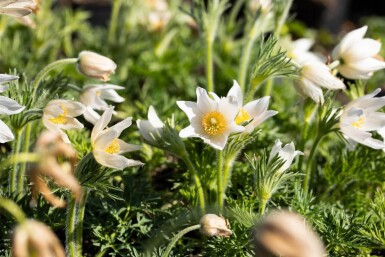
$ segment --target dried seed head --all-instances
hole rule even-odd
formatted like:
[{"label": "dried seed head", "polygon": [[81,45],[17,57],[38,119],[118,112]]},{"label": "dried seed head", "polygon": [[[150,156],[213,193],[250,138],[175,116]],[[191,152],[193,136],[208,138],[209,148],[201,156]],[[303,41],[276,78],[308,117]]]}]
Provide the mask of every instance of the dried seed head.
[{"label": "dried seed head", "polygon": [[201,218],[200,222],[201,228],[201,232],[205,235],[209,237],[216,236],[220,236],[227,237],[231,235],[232,231],[228,229],[228,225],[226,220],[222,217],[220,217],[214,214],[206,214]]},{"label": "dried seed head", "polygon": [[112,60],[106,57],[96,53],[89,51],[81,51],[79,57],[78,68],[80,72],[89,77],[104,81],[105,82],[109,80],[109,76],[114,73],[117,66]]},{"label": "dried seed head", "polygon": [[317,235],[307,223],[303,217],[297,214],[285,211],[277,211],[269,214],[261,223],[256,232],[256,256],[268,256],[269,253],[277,256],[300,257],[321,257],[325,255],[324,245]]},{"label": "dried seed head", "polygon": [[24,257],[33,256],[30,254],[34,253],[38,256],[45,257],[49,257],[53,256],[58,257],[65,257],[65,253],[63,248],[60,242],[52,230],[44,224],[40,222],[30,219],[32,220],[27,220],[15,228],[13,236],[12,249],[12,257]]}]

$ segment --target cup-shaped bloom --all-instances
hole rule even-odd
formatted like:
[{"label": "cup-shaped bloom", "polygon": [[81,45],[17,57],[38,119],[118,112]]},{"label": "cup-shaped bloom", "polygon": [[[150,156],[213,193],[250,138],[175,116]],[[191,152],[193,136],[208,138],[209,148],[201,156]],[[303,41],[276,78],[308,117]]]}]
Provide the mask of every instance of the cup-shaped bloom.
[{"label": "cup-shaped bloom", "polygon": [[15,17],[22,17],[27,15],[30,14],[35,7],[36,6],[33,0],[3,0],[1,1],[0,2],[0,14],[3,14]]},{"label": "cup-shaped bloom", "polygon": [[78,120],[74,118],[84,113],[85,109],[84,105],[78,102],[69,100],[58,99],[50,101],[47,105],[43,110],[43,116],[42,120],[45,127],[49,130],[60,134],[64,142],[71,143],[66,133],[61,130],[80,129],[84,127]]},{"label": "cup-shaped bloom", "polygon": [[127,118],[111,127],[106,128],[112,117],[113,111],[113,107],[110,107],[103,113],[101,117],[95,125],[92,131],[91,136],[91,142],[93,150],[93,154],[96,161],[103,166],[120,170],[131,166],[144,165],[139,161],[128,159],[120,154],[133,151],[138,150],[142,147],[135,145],[129,144],[118,138],[124,129],[128,128],[132,123],[132,117]]},{"label": "cup-shaped bloom", "polygon": [[270,162],[274,157],[278,156],[283,161],[283,165],[280,167],[279,172],[283,172],[288,169],[291,165],[295,157],[299,155],[303,155],[303,152],[296,150],[293,142],[286,144],[283,148],[282,146],[282,142],[278,139],[277,139],[270,153],[268,162]]},{"label": "cup-shaped bloom", "polygon": [[216,99],[211,99],[208,95],[205,89],[198,87],[196,91],[197,97],[197,103],[188,101],[177,101],[177,105],[186,113],[190,122],[190,125],[180,131],[180,137],[198,137],[204,140],[204,142],[216,149],[221,150],[225,147],[228,138],[231,133],[242,132],[245,130],[242,126],[236,124],[235,119],[239,111],[237,100],[233,96]]},{"label": "cup-shaped bloom", "polygon": [[30,219],[25,221],[16,227],[13,234],[12,247],[12,257],[25,257],[32,256],[49,257],[53,256],[58,257],[65,257],[65,253],[63,247],[53,231],[49,227],[42,223],[35,220]]},{"label": "cup-shaped bloom", "polygon": [[105,82],[109,80],[109,76],[114,73],[117,66],[115,62],[108,58],[99,54],[89,51],[83,51],[79,53],[78,62],[78,68],[80,72],[89,77],[97,79]]},{"label": "cup-shaped bloom", "polygon": [[352,79],[369,79],[375,71],[385,68],[385,62],[377,56],[381,48],[381,43],[376,40],[368,38],[363,38],[367,30],[367,25],[346,34],[339,44],[334,49],[332,55],[333,59],[341,61],[337,69],[343,76]]},{"label": "cup-shaped bloom", "polygon": [[228,225],[226,219],[215,214],[205,214],[201,219],[200,221],[201,229],[200,229],[203,234],[209,237],[218,236],[226,237],[231,236],[232,232],[229,228],[228,230]]},{"label": "cup-shaped bloom", "polygon": [[153,106],[150,106],[148,112],[148,120],[137,120],[137,125],[139,129],[139,132],[143,137],[146,140],[150,143],[155,145],[157,140],[161,139],[161,132],[164,126],[164,124],[159,118]]},{"label": "cup-shaped bloom", "polygon": [[[245,128],[245,132],[249,133],[253,131],[257,127],[269,118],[277,114],[279,112],[271,110],[267,110],[269,104],[270,96],[266,96],[262,98],[248,103],[243,106],[243,98],[242,91],[238,83],[234,79],[233,83],[233,87],[229,91],[227,97],[233,97],[237,100],[238,108],[238,113],[235,119],[236,124],[240,125],[246,123]],[[219,99],[214,93],[213,95],[215,99]]]},{"label": "cup-shaped bloom", "polygon": [[302,64],[309,61],[317,61],[321,62],[323,61],[321,57],[314,53],[310,52],[310,49],[314,43],[315,42],[311,39],[307,38],[302,38],[292,42],[288,48],[287,52],[287,56],[291,58],[294,61],[299,64]]},{"label": "cup-shaped bloom", "polygon": [[295,81],[295,85],[298,91],[302,94],[308,96],[317,103],[323,104],[324,100],[323,93],[321,87],[323,87],[332,90],[344,89],[345,87],[344,83],[333,75],[328,67],[324,64],[320,62],[314,61],[310,61],[303,64],[300,70],[300,79],[297,81]]},{"label": "cup-shaped bloom", "polygon": [[[0,96],[0,115],[4,114],[6,115],[10,115],[19,113],[24,110],[25,107],[20,105],[15,101],[9,98],[2,96]],[[0,120],[0,143],[3,143],[11,141],[15,138],[12,132],[9,128],[4,122]],[[0,93],[3,93],[8,87],[7,85],[3,85],[3,82],[4,83],[19,79],[17,78],[19,77],[10,75],[4,74],[0,74]]]},{"label": "cup-shaped bloom", "polygon": [[285,211],[277,211],[269,214],[265,217],[257,228],[255,235],[257,256],[271,256],[271,252],[275,256],[307,257],[308,256],[319,257],[325,256],[325,250],[322,242],[317,234],[312,229],[303,217],[297,214]]},{"label": "cup-shaped bloom", "polygon": [[377,131],[384,129],[385,125],[385,113],[379,112],[377,111],[385,105],[385,97],[375,97],[382,89],[378,89],[370,94],[361,97],[347,104],[343,109],[340,119],[340,128],[344,135],[357,142],[375,149],[385,149],[385,143],[372,137],[371,131]]},{"label": "cup-shaped bloom", "polygon": [[95,110],[103,111],[107,109],[109,104],[104,100],[108,100],[116,103],[120,103],[124,101],[124,98],[119,95],[115,90],[121,90],[125,88],[117,85],[107,84],[103,84],[101,85],[86,85],[83,89],[80,95],[80,102],[86,106],[86,110],[83,114],[86,120],[93,124],[95,124],[100,118],[100,116]]}]

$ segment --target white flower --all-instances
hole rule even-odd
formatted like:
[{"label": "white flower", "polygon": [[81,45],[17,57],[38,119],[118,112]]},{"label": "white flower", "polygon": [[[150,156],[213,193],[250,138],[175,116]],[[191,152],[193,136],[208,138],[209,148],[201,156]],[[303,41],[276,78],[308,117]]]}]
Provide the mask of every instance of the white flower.
[{"label": "white flower", "polygon": [[124,101],[124,98],[118,95],[118,93],[114,90],[121,90],[125,87],[109,84],[103,84],[101,85],[88,85],[84,87],[82,92],[80,95],[80,102],[86,106],[86,110],[83,114],[86,120],[93,124],[94,124],[100,119],[100,115],[94,110],[98,110],[103,111],[107,109],[109,104],[104,100],[109,100],[116,103],[120,103]]},{"label": "white flower", "polygon": [[31,0],[1,0],[0,3],[0,14],[3,14],[15,17],[21,17],[30,14],[35,7],[37,5]]},{"label": "white flower", "polygon": [[368,38],[363,38],[367,30],[367,26],[354,30],[345,35],[345,37],[341,40],[340,44],[336,46],[332,53],[333,59],[338,60],[342,63],[338,67],[338,71],[344,76],[351,79],[367,79],[371,77],[374,71],[376,71],[385,68],[385,62],[376,58],[376,56],[379,52],[381,48],[381,42]]},{"label": "white flower", "polygon": [[83,51],[79,53],[78,68],[80,72],[89,77],[104,81],[108,81],[110,74],[114,73],[117,66],[112,60],[106,57],[96,53],[89,51]]},{"label": "white flower", "polygon": [[219,99],[217,101],[210,98],[205,89],[198,87],[196,91],[197,97],[197,103],[188,101],[177,101],[178,106],[185,112],[188,117],[190,122],[189,126],[180,131],[180,137],[198,137],[204,140],[204,142],[216,149],[223,150],[230,134],[234,132],[244,132],[244,127],[240,126],[235,123],[235,118],[237,115],[239,110],[237,100],[232,96]]},{"label": "white flower", "polygon": [[263,12],[267,12],[271,9],[272,5],[272,1],[270,0],[250,0],[249,3],[249,8],[252,12],[256,12],[259,9],[263,10],[261,11]]},{"label": "white flower", "polygon": [[277,139],[270,153],[268,162],[269,162],[275,157],[278,155],[284,162],[279,171],[279,172],[283,172],[288,169],[291,165],[295,157],[299,155],[303,155],[303,152],[299,151],[296,151],[295,148],[294,144],[292,141],[290,144],[286,144],[283,148],[282,146],[282,142],[278,139]]},{"label": "white flower", "polygon": [[139,133],[149,142],[153,144],[156,144],[156,138],[161,138],[161,131],[164,127],[164,123],[160,120],[153,106],[150,106],[148,112],[148,120],[137,120],[137,125],[139,129]]},{"label": "white flower", "polygon": [[[2,96],[0,96],[0,115],[10,115],[19,113],[24,110],[25,107],[20,105],[15,101],[9,98]],[[4,122],[0,120],[0,143],[3,143],[11,141],[15,138],[12,132],[9,128]],[[0,93],[2,93],[9,87],[5,85],[4,86],[1,84],[8,82],[18,79],[18,78],[19,77],[10,75],[4,74],[0,74]]]},{"label": "white flower", "polygon": [[[237,100],[238,106],[239,111],[235,119],[236,124],[240,125],[245,122],[249,123],[245,126],[245,132],[250,133],[258,126],[264,122],[264,121],[278,113],[277,111],[267,110],[269,104],[270,96],[266,96],[260,99],[250,102],[243,106],[243,100],[242,91],[238,83],[234,79],[233,86],[228,93],[227,97],[233,97]],[[213,94],[214,98],[218,98]]]},{"label": "white flower", "polygon": [[140,146],[125,143],[124,141],[118,138],[124,129],[128,128],[132,123],[132,117],[127,118],[120,122],[109,128],[106,128],[112,117],[113,111],[113,107],[110,107],[103,113],[101,117],[95,125],[92,131],[91,136],[91,141],[93,152],[95,159],[98,163],[104,166],[121,170],[127,167],[139,165],[144,165],[139,161],[128,159],[120,154],[124,153],[137,150],[141,148]]},{"label": "white flower", "polygon": [[385,149],[385,143],[372,137],[371,131],[376,131],[383,135],[382,132],[385,126],[385,114],[376,110],[378,110],[385,106],[385,97],[375,97],[382,89],[378,89],[371,93],[359,98],[351,102],[344,107],[340,120],[340,129],[347,137],[359,143],[375,149]]},{"label": "white flower", "polygon": [[60,134],[64,142],[71,143],[66,133],[63,132],[62,129],[66,130],[75,129],[80,129],[84,127],[82,123],[80,123],[77,119],[73,118],[84,113],[85,107],[81,103],[74,101],[58,99],[58,100],[51,100],[43,110],[43,116],[42,120],[45,127],[49,130]]},{"label": "white flower", "polygon": [[345,87],[344,83],[340,80],[331,74],[330,69],[324,64],[320,62],[314,61],[310,61],[305,63],[301,66],[300,75],[300,80],[294,82],[297,89],[300,93],[308,96],[317,103],[323,104],[324,100],[323,93],[321,87],[323,87],[332,90],[344,89]]},{"label": "white flower", "polygon": [[288,48],[287,55],[289,57],[294,61],[299,64],[302,64],[309,61],[317,61],[322,62],[323,60],[321,57],[309,51],[312,46],[315,42],[311,39],[306,38],[302,38],[292,42]]}]

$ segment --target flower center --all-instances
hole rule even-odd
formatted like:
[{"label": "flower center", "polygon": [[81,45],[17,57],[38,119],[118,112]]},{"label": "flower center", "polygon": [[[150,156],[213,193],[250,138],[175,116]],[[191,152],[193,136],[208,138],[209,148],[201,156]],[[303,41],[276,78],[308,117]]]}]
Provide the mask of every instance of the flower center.
[{"label": "flower center", "polygon": [[48,120],[55,124],[63,124],[67,122],[68,109],[63,105],[61,105],[61,109],[63,110],[63,113],[58,115],[56,118],[51,118]]},{"label": "flower center", "polygon": [[247,111],[245,111],[242,107],[241,109],[236,117],[235,121],[237,125],[238,125],[246,121],[250,120],[250,117]]},{"label": "flower center", "polygon": [[119,153],[120,149],[120,145],[119,144],[118,139],[114,139],[111,143],[104,151],[110,154],[114,154]]},{"label": "flower center", "polygon": [[366,121],[364,116],[360,116],[359,119],[352,123],[352,126],[358,128],[362,128],[365,123],[365,121]]},{"label": "flower center", "polygon": [[206,133],[213,136],[220,134],[222,134],[225,130],[227,126],[227,123],[225,118],[223,114],[217,111],[212,111],[214,112],[209,112],[203,117],[202,121],[202,125]]}]

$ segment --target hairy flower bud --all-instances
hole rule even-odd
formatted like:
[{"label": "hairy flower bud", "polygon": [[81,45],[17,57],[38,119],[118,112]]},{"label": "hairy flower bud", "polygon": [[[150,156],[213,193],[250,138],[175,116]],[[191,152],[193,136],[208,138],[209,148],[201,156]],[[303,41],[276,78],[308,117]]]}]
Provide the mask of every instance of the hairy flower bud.
[{"label": "hairy flower bud", "polygon": [[78,68],[80,72],[89,77],[101,80],[105,82],[109,80],[109,76],[114,73],[117,66],[115,62],[108,58],[99,54],[89,51],[82,51],[79,55],[79,59]]},{"label": "hairy flower bud", "polygon": [[209,237],[218,236],[229,237],[232,233],[232,231],[227,227],[228,225],[226,220],[222,217],[218,216],[214,214],[206,214],[201,218],[200,222],[201,228],[201,232],[205,235]]},{"label": "hairy flower bud", "polygon": [[325,256],[324,246],[318,236],[306,222],[304,218],[297,214],[285,211],[278,211],[269,214],[261,223],[256,232],[256,256],[268,256],[269,253],[278,256],[303,257],[320,257]]}]

